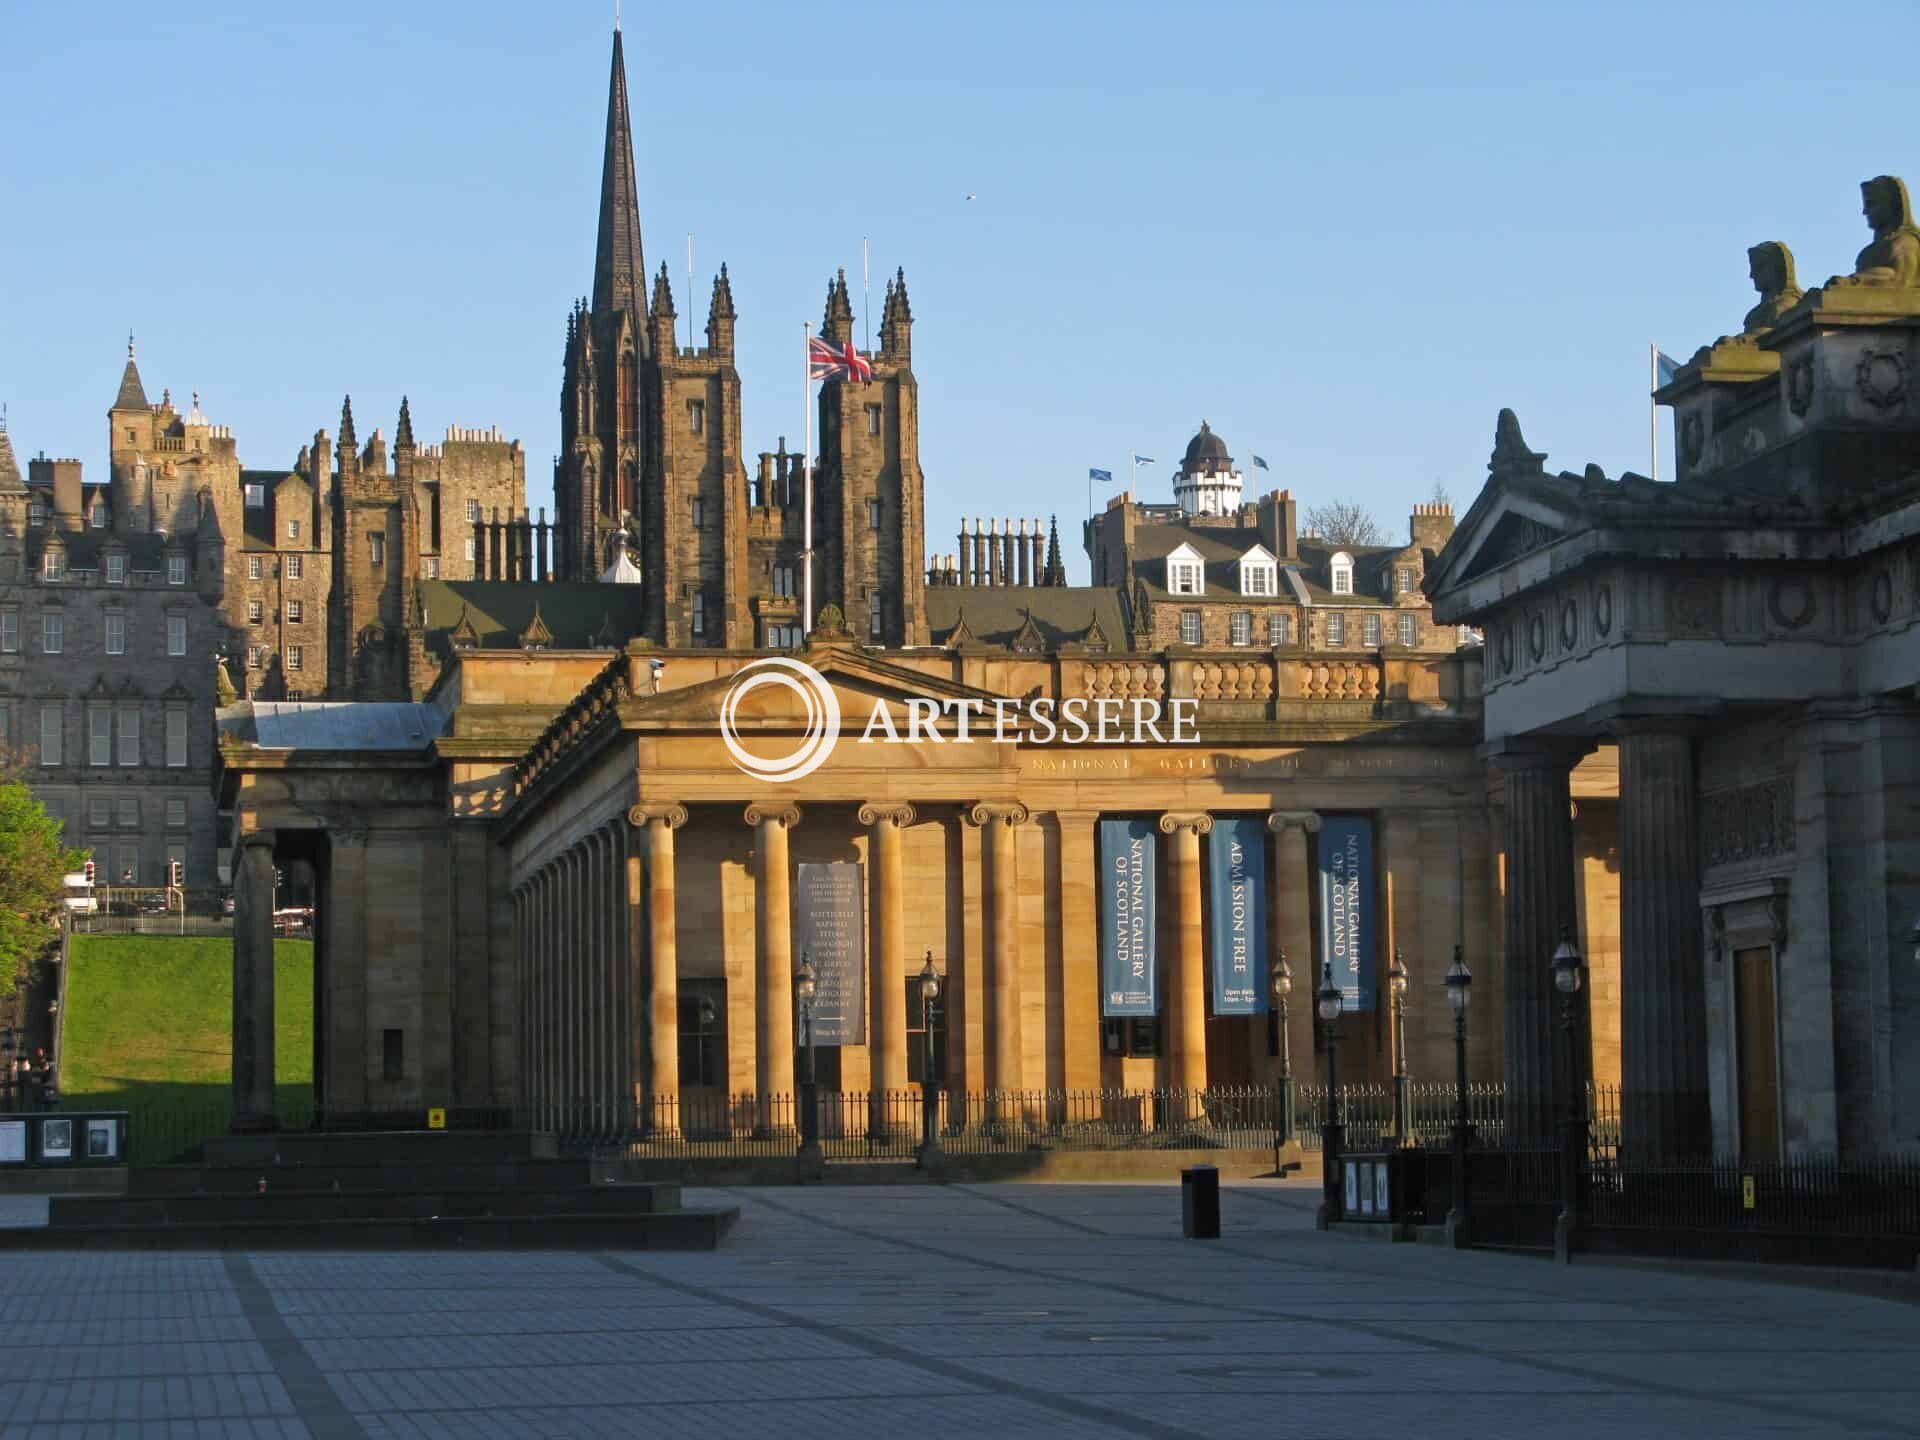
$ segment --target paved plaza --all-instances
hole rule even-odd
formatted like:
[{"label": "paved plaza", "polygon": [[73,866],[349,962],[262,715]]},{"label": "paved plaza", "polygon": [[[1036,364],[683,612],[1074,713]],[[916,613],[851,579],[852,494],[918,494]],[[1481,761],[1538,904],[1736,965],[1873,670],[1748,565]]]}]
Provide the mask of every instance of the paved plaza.
[{"label": "paved plaza", "polygon": [[1920,1429],[1920,1309],[1889,1301],[1716,1278],[1377,1243],[1312,1230],[1313,1187],[1254,1182],[1226,1188],[1220,1242],[1182,1241],[1177,1185],[794,1188],[688,1192],[689,1203],[737,1203],[743,1218],[720,1253],[148,1254],[17,1255],[0,1259],[0,1431],[9,1440],[100,1435],[389,1437],[713,1435],[1271,1436],[1686,1437],[1913,1435]]}]

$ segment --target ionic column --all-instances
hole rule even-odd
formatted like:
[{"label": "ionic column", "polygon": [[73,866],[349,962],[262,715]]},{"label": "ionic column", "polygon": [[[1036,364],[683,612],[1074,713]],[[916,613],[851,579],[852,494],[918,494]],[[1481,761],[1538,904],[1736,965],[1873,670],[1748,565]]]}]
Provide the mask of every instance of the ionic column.
[{"label": "ionic column", "polygon": [[1523,1140],[1546,1140],[1567,1111],[1565,1089],[1566,1059],[1559,1021],[1560,1004],[1549,965],[1564,928],[1570,935],[1576,923],[1569,772],[1577,756],[1568,749],[1510,750],[1492,757],[1505,779],[1505,849],[1506,861],[1504,997],[1505,1074],[1508,1133]]},{"label": "ionic column", "polygon": [[[874,880],[873,953],[869,959],[870,992],[869,1017],[870,1089],[877,1098],[884,1092],[903,1092],[907,1086],[905,925],[904,920],[903,829],[913,823],[916,814],[910,804],[869,804],[861,806],[858,819],[869,831]],[[882,1120],[885,1112],[876,1101],[875,1119]]]},{"label": "ionic column", "polygon": [[1205,1021],[1206,1003],[1199,837],[1213,829],[1213,818],[1206,813],[1162,814],[1158,823],[1161,833],[1172,836],[1171,870],[1175,941],[1168,983],[1169,1011],[1168,1079],[1173,1090],[1186,1092],[1187,1119],[1198,1112],[1198,1094],[1207,1084]]},{"label": "ionic column", "polygon": [[1059,905],[1062,942],[1062,983],[1058,1019],[1063,1081],[1068,1090],[1100,1089],[1101,1039],[1099,960],[1099,925],[1096,829],[1097,811],[1055,813],[1059,851]]},{"label": "ionic column", "polygon": [[632,824],[630,815],[625,837],[625,985],[628,1004],[622,1020],[627,1029],[625,1092],[635,1130],[647,1134],[656,1118],[651,1102],[650,1049],[651,992],[643,969],[646,946],[645,880],[644,875],[645,841],[644,827]]},{"label": "ionic column", "polygon": [[1689,1158],[1712,1153],[1712,1129],[1706,1053],[1705,997],[1701,963],[1695,776],[1691,737],[1671,730],[1617,728],[1620,770],[1622,1093],[1624,1140],[1642,1158]]},{"label": "ionic column", "polygon": [[756,939],[756,1077],[759,1128],[770,1132],[782,1116],[775,1108],[774,1097],[786,1096],[797,1107],[788,1113],[798,1116],[795,1086],[795,1055],[791,894],[788,832],[802,821],[799,806],[772,802],[747,805],[744,820],[754,831],[758,870],[755,889]]},{"label": "ionic column", "polygon": [[1030,815],[1024,804],[975,804],[966,815],[969,823],[986,829],[985,862],[988,917],[984,978],[988,1030],[985,1080],[988,1092],[1018,1090],[1023,1082],[1020,991],[1020,954],[1017,912],[1019,892],[1015,827],[1026,822]]},{"label": "ionic column", "polygon": [[628,825],[645,829],[648,879],[647,932],[648,947],[647,1023],[648,1091],[658,1127],[673,1127],[678,1095],[678,1022],[676,892],[673,832],[689,818],[685,806],[670,803],[634,805],[627,812]]},{"label": "ionic column", "polygon": [[274,895],[273,833],[254,831],[241,834],[236,872],[233,952],[231,1066],[232,1128],[237,1133],[276,1129],[273,899]]}]

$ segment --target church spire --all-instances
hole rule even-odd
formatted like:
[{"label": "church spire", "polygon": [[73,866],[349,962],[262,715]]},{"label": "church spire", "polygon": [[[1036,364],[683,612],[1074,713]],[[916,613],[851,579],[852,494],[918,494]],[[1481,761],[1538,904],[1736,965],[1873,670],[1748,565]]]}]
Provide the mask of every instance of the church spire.
[{"label": "church spire", "polygon": [[[646,275],[634,169],[633,149],[621,34],[616,27],[613,43],[592,304],[596,314],[623,308],[633,311],[638,322],[644,321],[645,310],[643,292]],[[644,323],[635,325],[644,334]]]}]

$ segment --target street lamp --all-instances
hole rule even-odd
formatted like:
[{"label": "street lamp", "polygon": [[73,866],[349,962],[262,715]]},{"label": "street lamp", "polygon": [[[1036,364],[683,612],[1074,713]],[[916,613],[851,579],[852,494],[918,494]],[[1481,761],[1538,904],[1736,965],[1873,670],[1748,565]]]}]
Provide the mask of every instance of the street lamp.
[{"label": "street lamp", "polygon": [[1327,1059],[1327,1107],[1322,1124],[1323,1198],[1316,1217],[1317,1228],[1324,1229],[1342,1215],[1340,1156],[1343,1131],[1337,1082],[1336,1027],[1343,1006],[1343,994],[1333,982],[1330,960],[1323,963],[1322,984],[1316,995],[1318,1016],[1322,1022]]},{"label": "street lamp", "polygon": [[1289,1000],[1293,985],[1291,969],[1284,947],[1278,950],[1270,972],[1270,993],[1277,1020],[1280,1065],[1277,1083],[1275,1127],[1275,1172],[1279,1173],[1280,1165],[1279,1152],[1281,1146],[1292,1139],[1294,1126],[1294,1090],[1290,1059],[1290,1039],[1288,1027]]},{"label": "street lamp", "polygon": [[795,992],[800,1004],[802,1023],[802,1103],[800,1152],[803,1157],[816,1159],[819,1155],[816,1072],[812,1023],[812,1012],[817,986],[816,972],[811,964],[809,951],[804,950],[795,978]]},{"label": "street lamp", "polygon": [[1579,1167],[1586,1140],[1586,1115],[1576,1043],[1576,999],[1582,983],[1582,958],[1567,927],[1562,927],[1560,941],[1551,958],[1554,985],[1561,998],[1561,1023],[1567,1056],[1568,1113],[1562,1124],[1562,1208],[1556,1222],[1555,1246],[1556,1258],[1564,1262],[1570,1257],[1571,1244],[1579,1221]]},{"label": "street lamp", "polygon": [[1394,1096],[1394,1126],[1396,1145],[1408,1144],[1407,1080],[1405,1036],[1405,1010],[1408,976],[1401,949],[1396,945],[1388,973],[1394,1052],[1393,1090]]},{"label": "street lamp", "polygon": [[932,1020],[932,1010],[941,990],[941,977],[936,969],[930,949],[926,953],[924,965],[918,976],[922,1015],[923,1049],[922,1077],[923,1107],[921,1166],[927,1169],[940,1151],[937,1114],[939,1089],[935,1066],[935,1050]]},{"label": "street lamp", "polygon": [[1472,977],[1460,946],[1455,945],[1452,963],[1444,978],[1448,1002],[1453,1015],[1456,1068],[1456,1099],[1452,1154],[1452,1181],[1453,1201],[1446,1223],[1448,1242],[1457,1247],[1468,1245],[1471,1212],[1467,1176],[1467,1153],[1471,1138],[1467,1098],[1466,1025]]},{"label": "street lamp", "polygon": [[16,1104],[15,1032],[12,1026],[0,1027],[0,1090],[5,1092],[5,1109],[12,1110]]}]

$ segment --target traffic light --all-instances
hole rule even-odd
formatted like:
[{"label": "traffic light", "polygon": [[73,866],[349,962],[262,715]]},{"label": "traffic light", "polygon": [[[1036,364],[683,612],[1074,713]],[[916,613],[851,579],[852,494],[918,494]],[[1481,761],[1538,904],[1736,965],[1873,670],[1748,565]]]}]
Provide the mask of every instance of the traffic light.
[{"label": "traffic light", "polygon": [[91,859],[84,861],[83,872],[86,885],[90,887],[94,885],[96,872],[95,862]]},{"label": "traffic light", "polygon": [[175,859],[168,862],[168,885],[177,888],[183,884],[183,866],[181,861]]}]

